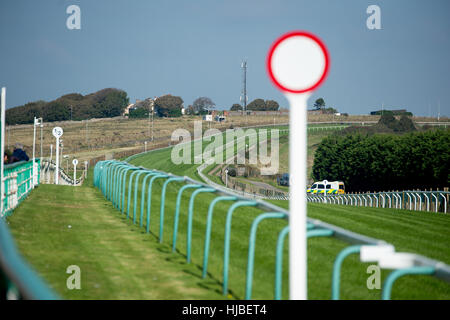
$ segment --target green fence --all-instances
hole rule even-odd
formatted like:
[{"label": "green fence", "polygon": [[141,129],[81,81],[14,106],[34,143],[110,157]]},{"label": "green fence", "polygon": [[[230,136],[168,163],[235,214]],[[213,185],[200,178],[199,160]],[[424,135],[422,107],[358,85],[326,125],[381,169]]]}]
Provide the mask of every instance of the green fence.
[{"label": "green fence", "polygon": [[12,214],[13,210],[24,200],[33,188],[39,184],[40,170],[40,159],[35,159],[35,161],[23,161],[11,164],[5,164],[3,156],[5,141],[5,120],[6,98],[6,88],[1,88],[1,94],[0,151],[2,155],[0,159],[0,196],[1,194],[0,204],[0,300],[8,299],[12,300],[21,299],[57,299],[57,297],[24,260],[20,255],[15,245],[12,237],[8,229],[5,217]]},{"label": "green fence", "polygon": [[[4,165],[4,175],[3,173],[4,185],[3,206],[2,216],[6,216],[11,214],[13,209],[26,197],[33,188],[33,170],[32,161],[21,161],[14,164]],[[40,159],[36,159],[35,164],[35,178],[34,185],[39,184],[40,166]]]},{"label": "green fence", "polygon": [[[181,177],[156,170],[133,166],[128,163],[114,160],[99,161],[94,168],[94,184],[117,209],[129,219],[132,215],[134,225],[138,218],[140,227],[145,227],[148,234],[152,215],[159,214],[151,211],[151,205],[152,193],[156,193],[153,183],[157,178],[164,181],[161,193],[156,194],[161,200],[159,215],[159,242],[163,242],[166,190],[168,183],[177,181],[185,183],[178,190],[175,205],[172,246],[173,252],[176,246],[183,191],[190,189],[197,189],[191,193],[187,210],[187,227],[186,257],[187,263],[191,263],[191,251],[194,205],[195,197],[201,193],[211,193],[216,196],[210,203],[205,223],[206,227],[202,273],[204,279],[207,273],[213,214],[216,203],[220,201],[233,201],[227,212],[223,248],[224,248],[222,290],[225,296],[229,291],[228,284],[229,272],[230,240],[233,212],[240,207],[253,207],[261,210],[260,214],[254,219],[248,235],[248,252],[246,273],[245,294],[245,299],[251,299],[254,268],[255,250],[258,228],[261,221],[268,219],[289,219],[289,211],[265,202],[245,198],[224,188],[214,187],[199,182],[188,177]],[[340,277],[343,259],[350,254],[360,254],[360,262],[376,262],[387,269],[394,269],[388,277],[383,288],[381,299],[389,299],[391,290],[396,279],[407,274],[428,274],[450,282],[450,265],[415,254],[396,252],[394,246],[384,241],[364,236],[315,219],[308,219],[307,230],[307,238],[318,237],[334,237],[351,244],[336,257],[332,275],[332,299],[339,299]],[[289,225],[278,234],[275,264],[275,279],[273,295],[274,299],[281,299],[283,249],[286,236],[289,232]],[[143,174],[141,189],[139,187],[139,178]],[[130,202],[133,202],[133,211],[130,210]],[[140,210],[136,210],[140,198]],[[385,252],[381,256],[378,252]],[[399,257],[402,263],[398,264]],[[144,205],[147,198],[147,206]]]}]

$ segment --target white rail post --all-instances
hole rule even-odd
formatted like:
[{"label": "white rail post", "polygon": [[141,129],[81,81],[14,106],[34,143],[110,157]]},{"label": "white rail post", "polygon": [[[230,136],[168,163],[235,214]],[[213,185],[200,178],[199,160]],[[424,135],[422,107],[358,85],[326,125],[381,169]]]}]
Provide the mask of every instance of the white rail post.
[{"label": "white rail post", "polygon": [[73,163],[74,168],[74,172],[73,185],[76,186],[76,170],[78,162],[78,160],[77,159],[73,159],[72,163]]},{"label": "white rail post", "polygon": [[31,182],[32,189],[34,188],[34,184],[35,170],[35,147],[36,131],[37,119],[38,118],[34,117],[33,128],[33,148],[32,165],[32,184]]},{"label": "white rail post", "polygon": [[445,196],[441,193],[438,194],[441,195],[443,197],[444,201],[444,211],[442,212],[447,213],[447,200]]},{"label": "white rail post", "polygon": [[429,212],[430,205],[430,201],[429,197],[425,192],[424,195],[426,197],[427,201],[426,207],[426,211]]},{"label": "white rail post", "polygon": [[415,195],[414,191],[410,194],[413,196],[414,200],[414,211],[417,211],[417,202],[416,193]]},{"label": "white rail post", "polygon": [[438,212],[438,199],[432,191],[431,194],[435,199],[435,212]]}]

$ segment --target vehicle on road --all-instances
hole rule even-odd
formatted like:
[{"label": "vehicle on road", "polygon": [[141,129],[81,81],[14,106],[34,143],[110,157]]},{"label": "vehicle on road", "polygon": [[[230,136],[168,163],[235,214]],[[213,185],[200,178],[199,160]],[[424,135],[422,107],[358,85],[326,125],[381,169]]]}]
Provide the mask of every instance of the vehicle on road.
[{"label": "vehicle on road", "polygon": [[325,180],[318,182],[314,182],[314,183],[311,187],[307,189],[307,193],[316,194],[344,194],[345,192],[345,187],[344,182],[340,181],[334,181],[330,182],[326,180]]},{"label": "vehicle on road", "polygon": [[289,186],[289,173],[285,173],[280,176],[282,177],[278,176],[277,178],[277,181],[278,185],[285,186]]}]

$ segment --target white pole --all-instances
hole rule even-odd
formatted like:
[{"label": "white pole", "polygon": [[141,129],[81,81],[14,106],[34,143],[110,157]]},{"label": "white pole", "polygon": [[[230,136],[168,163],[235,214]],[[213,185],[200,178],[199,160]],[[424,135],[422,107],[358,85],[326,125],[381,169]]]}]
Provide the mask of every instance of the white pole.
[{"label": "white pole", "polygon": [[289,233],[289,288],[291,300],[307,300],[307,234],[306,230],[307,218],[306,174],[307,152],[307,101],[311,92],[325,79],[328,68],[328,53],[323,43],[315,36],[306,32],[294,31],[284,35],[277,40],[269,51],[268,62],[269,73],[272,80],[284,93],[290,104],[290,129],[289,144],[290,148],[289,157],[290,176]]},{"label": "white pole", "polygon": [[152,122],[151,135],[151,139],[153,145],[154,139],[154,132],[153,134],[154,130],[154,104],[152,107]]},{"label": "white pole", "polygon": [[32,188],[34,188],[34,184],[35,170],[35,148],[36,130],[36,117],[34,117],[34,121],[33,126],[34,130],[33,137],[33,151],[32,168],[32,176],[33,174],[32,183]]},{"label": "white pole", "polygon": [[59,140],[60,140],[58,136],[56,139],[56,156],[55,163],[56,161],[55,176],[55,184],[59,185],[59,178],[58,180],[59,174],[59,144],[60,144]]},{"label": "white pole", "polygon": [[226,186],[228,189],[228,169],[225,170],[226,180]]},{"label": "white pole", "polygon": [[75,163],[74,165],[74,175],[73,182],[74,180],[73,184],[75,187],[76,183],[76,167],[77,167]]},{"label": "white pole", "polygon": [[440,101],[438,101],[438,115],[437,120],[439,123],[440,119]]},{"label": "white pole", "polygon": [[307,259],[306,218],[306,174],[307,152],[307,100],[310,94],[285,94],[290,103],[290,135],[289,139],[290,147],[289,159],[290,173],[290,206],[289,224],[290,228],[289,237],[289,258],[290,296],[291,300],[307,300]]},{"label": "white pole", "polygon": [[43,140],[43,128],[42,119],[41,117],[41,121],[40,128],[41,128],[40,135],[40,154],[41,162],[42,164],[42,160],[43,146],[42,144]]},{"label": "white pole", "polygon": [[50,148],[50,163],[52,160],[53,150],[53,146],[51,143]]},{"label": "white pole", "polygon": [[4,216],[3,215],[3,207],[4,203],[3,201],[5,192],[4,187],[4,146],[5,124],[5,116],[6,94],[6,88],[2,86],[1,93],[1,145],[0,149],[1,153],[0,170],[1,171],[0,178],[0,217]]}]

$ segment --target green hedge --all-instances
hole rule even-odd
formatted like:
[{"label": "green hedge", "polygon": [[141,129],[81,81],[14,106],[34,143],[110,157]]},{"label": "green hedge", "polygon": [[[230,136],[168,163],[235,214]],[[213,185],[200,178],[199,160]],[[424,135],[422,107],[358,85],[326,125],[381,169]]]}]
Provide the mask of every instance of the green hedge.
[{"label": "green hedge", "polygon": [[344,136],[331,136],[324,139],[316,150],[312,174],[315,181],[326,179],[330,181],[339,180],[346,184],[346,191],[354,192],[371,191],[380,191],[435,188],[448,187],[450,178],[449,172],[450,150],[450,129],[399,135],[384,134],[372,135],[355,134]]}]

